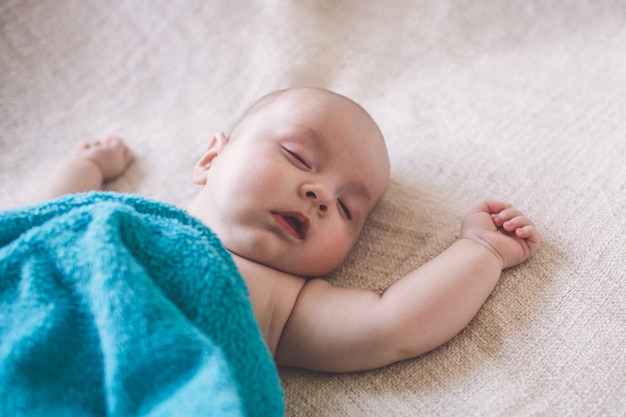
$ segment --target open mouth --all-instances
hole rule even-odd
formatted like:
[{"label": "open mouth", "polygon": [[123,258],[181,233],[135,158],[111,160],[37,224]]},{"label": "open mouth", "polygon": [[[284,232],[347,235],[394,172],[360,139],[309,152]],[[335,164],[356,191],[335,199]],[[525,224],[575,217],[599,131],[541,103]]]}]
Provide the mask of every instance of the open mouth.
[{"label": "open mouth", "polygon": [[282,212],[278,213],[271,213],[278,224],[287,234],[300,240],[303,240],[306,236],[309,226],[309,221],[308,217],[301,213],[297,212]]}]

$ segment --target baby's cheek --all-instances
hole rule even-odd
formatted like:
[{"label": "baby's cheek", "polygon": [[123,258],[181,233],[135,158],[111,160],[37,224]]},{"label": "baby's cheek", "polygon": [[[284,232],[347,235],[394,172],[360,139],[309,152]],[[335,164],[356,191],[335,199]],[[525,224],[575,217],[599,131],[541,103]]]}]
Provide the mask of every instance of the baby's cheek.
[{"label": "baby's cheek", "polygon": [[329,264],[332,263],[331,269],[335,269],[345,258],[351,249],[352,247],[352,241],[344,237],[336,237],[332,239],[329,239],[324,246],[323,253],[324,258],[328,261]]}]

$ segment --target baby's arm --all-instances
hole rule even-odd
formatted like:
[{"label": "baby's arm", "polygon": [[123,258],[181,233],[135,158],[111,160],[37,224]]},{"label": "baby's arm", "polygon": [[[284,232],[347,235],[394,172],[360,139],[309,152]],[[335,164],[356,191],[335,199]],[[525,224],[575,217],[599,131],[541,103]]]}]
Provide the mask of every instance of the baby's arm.
[{"label": "baby's arm", "polygon": [[109,137],[102,141],[97,141],[83,144],[62,161],[50,172],[46,173],[38,189],[31,199],[33,203],[49,200],[63,195],[99,189],[104,182],[112,179],[123,173],[133,158],[132,153],[122,139],[115,137]]},{"label": "baby's arm", "polygon": [[503,202],[487,201],[475,207],[463,220],[461,238],[438,256],[394,283],[382,296],[366,291],[336,288],[322,280],[311,280],[304,287],[280,341],[276,356],[279,364],[329,371],[348,371],[369,369],[420,355],[448,341],[468,324],[493,290],[503,269],[521,263],[537,250],[540,242],[539,235],[533,223],[518,210]]}]

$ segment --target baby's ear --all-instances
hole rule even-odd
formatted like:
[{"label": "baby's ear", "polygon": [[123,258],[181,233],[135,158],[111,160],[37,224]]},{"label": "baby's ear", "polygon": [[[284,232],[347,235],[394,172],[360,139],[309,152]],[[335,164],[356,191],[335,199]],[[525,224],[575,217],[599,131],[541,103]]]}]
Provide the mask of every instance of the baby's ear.
[{"label": "baby's ear", "polygon": [[193,169],[192,175],[192,179],[194,183],[201,185],[205,184],[206,180],[206,176],[214,159],[220,154],[228,142],[228,139],[223,132],[218,132],[213,135],[208,148],[200,160],[196,164]]}]

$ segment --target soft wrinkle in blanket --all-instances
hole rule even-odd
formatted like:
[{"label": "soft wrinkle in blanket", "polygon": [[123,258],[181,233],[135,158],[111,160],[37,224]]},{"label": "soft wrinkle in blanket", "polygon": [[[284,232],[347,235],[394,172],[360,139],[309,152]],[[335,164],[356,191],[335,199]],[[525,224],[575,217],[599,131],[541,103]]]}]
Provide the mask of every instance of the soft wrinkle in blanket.
[{"label": "soft wrinkle in blanket", "polygon": [[0,213],[0,416],[197,416],[228,415],[270,416],[283,414],[283,398],[277,372],[254,318],[246,287],[230,255],[211,231],[198,221],[177,208],[137,196],[111,193],[87,193],[62,198],[48,203]]}]

